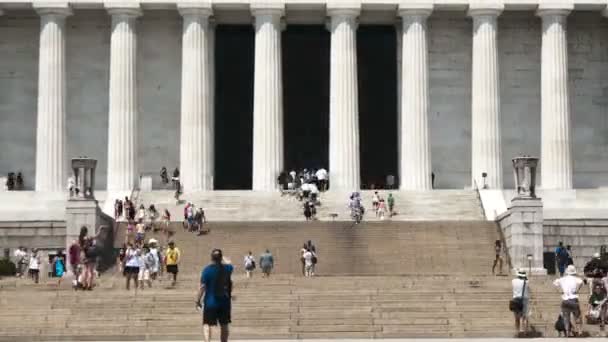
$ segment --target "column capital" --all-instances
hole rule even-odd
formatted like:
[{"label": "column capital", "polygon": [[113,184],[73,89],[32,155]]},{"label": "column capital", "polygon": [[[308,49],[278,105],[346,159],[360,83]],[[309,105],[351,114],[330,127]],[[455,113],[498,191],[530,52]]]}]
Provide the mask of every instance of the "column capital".
[{"label": "column capital", "polygon": [[359,17],[361,10],[361,4],[360,0],[330,0],[327,4],[327,12],[328,16],[332,17],[336,16],[351,17]]},{"label": "column capital", "polygon": [[499,2],[479,3],[475,2],[470,4],[467,14],[470,17],[487,16],[494,17],[498,17],[504,10],[504,4]]},{"label": "column capital", "polygon": [[139,3],[121,2],[104,2],[104,7],[110,15],[114,16],[115,15],[119,16],[138,17],[142,15],[141,7],[140,7]]},{"label": "column capital", "polygon": [[427,18],[432,12],[434,8],[434,5],[429,3],[414,2],[412,3],[406,2],[408,3],[403,3],[399,4],[397,11],[399,16],[403,18],[404,17],[416,17]]},{"label": "column capital", "polygon": [[549,3],[545,4],[540,4],[535,14],[540,17],[551,16],[560,16],[565,17],[569,15],[574,8],[573,3]]},{"label": "column capital", "polygon": [[39,2],[33,4],[33,7],[37,13],[41,16],[46,15],[50,15],[61,16],[66,17],[72,15],[71,6],[66,2],[49,2],[47,3],[43,2],[37,3]]},{"label": "column capital", "polygon": [[272,16],[276,16],[281,17],[285,15],[285,4],[281,2],[276,3],[270,2],[263,2],[255,1],[250,6],[250,10],[253,16],[259,16],[263,15]]},{"label": "column capital", "polygon": [[213,14],[211,7],[205,8],[206,7],[182,6],[181,4],[177,6],[179,14],[184,17],[187,16],[192,16],[210,18]]}]

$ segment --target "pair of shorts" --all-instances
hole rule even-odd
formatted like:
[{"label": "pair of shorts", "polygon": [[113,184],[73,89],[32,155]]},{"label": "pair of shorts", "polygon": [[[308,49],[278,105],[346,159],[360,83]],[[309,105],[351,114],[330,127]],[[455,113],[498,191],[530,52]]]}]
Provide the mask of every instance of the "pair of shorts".
[{"label": "pair of shorts", "polygon": [[168,273],[177,274],[178,272],[178,265],[168,265],[166,266],[166,270]]},{"label": "pair of shorts", "polygon": [[146,281],[150,280],[150,271],[146,269],[140,268],[138,274],[138,280],[141,281]]},{"label": "pair of shorts", "polygon": [[139,273],[139,267],[127,266],[124,269],[124,275],[138,275]]},{"label": "pair of shorts", "polygon": [[143,233],[136,233],[136,237],[135,240],[138,241],[143,241],[145,236],[145,234]]},{"label": "pair of shorts", "polygon": [[29,269],[29,274],[32,276],[39,274],[39,269]]},{"label": "pair of shorts", "polygon": [[221,325],[226,325],[231,323],[231,308],[228,306],[222,306],[215,308],[209,308],[205,307],[203,311],[203,325],[215,326],[219,323]]},{"label": "pair of shorts", "polygon": [[578,299],[568,299],[570,300],[566,300],[562,301],[561,306],[562,313],[565,315],[573,314],[575,318],[579,318],[581,315],[580,307]]}]

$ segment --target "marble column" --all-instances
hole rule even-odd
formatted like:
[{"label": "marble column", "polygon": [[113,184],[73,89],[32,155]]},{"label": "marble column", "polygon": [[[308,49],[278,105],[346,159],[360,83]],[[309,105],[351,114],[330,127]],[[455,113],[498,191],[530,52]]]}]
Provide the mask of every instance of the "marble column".
[{"label": "marble column", "polygon": [[[397,128],[396,126],[397,134],[397,155],[401,157],[401,109],[402,67],[402,56],[403,44],[402,37],[403,25],[399,17],[395,25],[396,39],[396,55],[397,65],[396,69],[397,73]],[[397,168],[398,167],[397,174],[400,178],[401,174],[401,162],[398,162]],[[399,184],[398,182],[395,184]]]},{"label": "marble column", "polygon": [[573,5],[569,7],[550,7],[540,6],[536,14],[542,18],[541,80],[541,186],[545,189],[572,189],[572,169],[570,117],[568,81],[568,62],[567,39],[567,17]]},{"label": "marble column", "polygon": [[255,18],[255,56],[254,89],[253,138],[253,167],[252,188],[256,191],[271,191],[277,188],[277,177],[282,170],[284,161],[283,116],[283,97],[281,51],[281,19],[284,13],[284,8],[261,8],[253,7],[252,12]]},{"label": "marble column", "polygon": [[[215,166],[215,84],[215,41],[216,23],[214,18],[210,16],[209,20],[208,35],[208,66],[210,82],[209,110],[210,112],[210,127],[214,130],[213,139],[211,139],[212,153],[212,157],[209,161],[210,168],[214,180]],[[211,189],[213,189],[214,184],[212,179]]]},{"label": "marble column", "polygon": [[427,6],[423,5],[415,8],[405,8],[400,5],[399,12],[403,22],[402,41],[402,61],[401,76],[402,80],[401,93],[401,118],[399,122],[401,126],[400,153],[400,190],[431,190],[431,155],[429,138],[428,117],[429,98],[428,63],[427,20],[432,11],[432,5]]},{"label": "marble column", "polygon": [[485,184],[489,189],[502,189],[502,178],[500,116],[500,87],[497,38],[497,18],[503,10],[504,5],[486,5],[482,7],[476,7],[472,5],[468,13],[473,19],[472,70],[472,98],[471,102],[472,118],[471,138],[472,150],[472,186],[481,188],[485,185],[482,173],[487,173]]},{"label": "marble column", "polygon": [[209,44],[209,18],[212,8],[178,8],[183,18],[181,102],[180,178],[185,191],[213,190],[214,129],[211,98],[213,94],[211,88],[211,74],[209,60],[210,53]]},{"label": "marble column", "polygon": [[330,191],[353,191],[360,189],[360,161],[359,138],[359,123],[357,65],[357,48],[356,33],[358,25],[357,18],[360,13],[360,9],[348,8],[335,8],[328,11],[331,17],[330,26],[331,35],[330,66],[330,119],[329,142],[329,161]]},{"label": "marble column", "polygon": [[141,13],[138,7],[112,7],[107,9],[112,18],[111,48],[110,57],[109,106],[108,157],[108,174],[107,185],[108,191],[130,191],[137,185],[138,173],[137,136],[137,119],[138,115],[137,100],[136,62],[137,50],[136,19]]},{"label": "marble column", "polygon": [[34,6],[41,18],[39,50],[39,62],[38,85],[36,151],[35,190],[42,192],[60,192],[65,190],[67,162],[66,149],[66,94],[65,25],[66,17],[72,13],[67,4],[58,4],[47,7]]}]

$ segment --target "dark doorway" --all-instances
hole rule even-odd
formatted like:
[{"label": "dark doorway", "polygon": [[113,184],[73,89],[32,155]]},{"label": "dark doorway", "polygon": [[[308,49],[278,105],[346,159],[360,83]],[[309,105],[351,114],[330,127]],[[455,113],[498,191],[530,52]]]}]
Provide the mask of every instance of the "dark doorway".
[{"label": "dark doorway", "polygon": [[290,25],[282,35],[283,55],[284,119],[285,168],[289,170],[294,169],[328,167],[329,139],[329,96],[330,34],[323,26],[301,25]]},{"label": "dark doorway", "polygon": [[254,28],[250,25],[219,25],[216,30],[215,47],[215,79],[216,83],[215,104],[215,178],[214,183],[215,189],[251,189],[252,183],[253,96],[254,50]]},{"label": "dark doorway", "polygon": [[395,30],[393,26],[359,26],[357,33],[358,77],[359,93],[360,159],[362,188],[383,187],[388,174],[397,175],[398,170],[397,121],[397,80],[396,41]]}]

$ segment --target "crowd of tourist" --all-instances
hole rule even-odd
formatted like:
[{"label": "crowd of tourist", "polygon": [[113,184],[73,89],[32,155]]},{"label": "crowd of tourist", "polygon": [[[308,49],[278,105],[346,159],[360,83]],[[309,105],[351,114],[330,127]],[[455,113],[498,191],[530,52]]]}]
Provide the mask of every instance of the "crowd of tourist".
[{"label": "crowd of tourist", "polygon": [[147,284],[150,289],[154,281],[161,281],[165,269],[171,280],[171,286],[175,286],[179,270],[178,266],[181,259],[181,252],[175,245],[175,241],[169,241],[167,249],[160,246],[158,240],[152,238],[146,243],[136,243],[128,242],[120,250],[116,262],[118,270],[126,278],[126,289],[130,291],[131,285],[131,280],[134,284],[135,290],[139,289],[143,290]]},{"label": "crowd of tourist", "polygon": [[[584,277],[579,277],[573,261],[571,246],[564,247],[561,241],[556,250],[556,263],[558,268],[559,276],[553,283],[561,294],[561,304],[554,327],[559,336],[570,337],[578,337],[587,334],[582,329],[583,317],[588,324],[599,324],[599,336],[606,337],[605,326],[608,321],[608,254],[604,253],[595,253],[593,257],[584,267]],[[509,308],[514,314],[516,331],[521,335],[527,334],[530,330],[529,322],[530,306],[532,294],[530,283],[525,270],[518,270],[516,278],[512,280],[512,298],[509,303]],[[589,297],[585,313],[581,310],[580,293],[586,283],[589,287]],[[500,246],[497,240],[497,254]]]},{"label": "crowd of tourist", "polygon": [[204,228],[207,221],[203,207],[197,207],[189,201],[184,207],[183,215],[184,214],[183,228],[188,231],[197,233],[199,235],[208,234],[209,230]]}]

